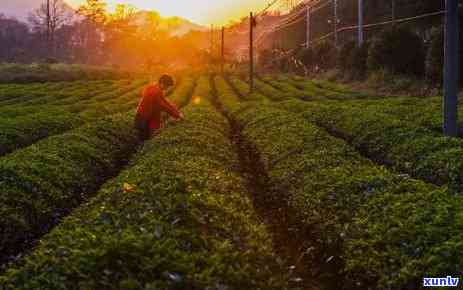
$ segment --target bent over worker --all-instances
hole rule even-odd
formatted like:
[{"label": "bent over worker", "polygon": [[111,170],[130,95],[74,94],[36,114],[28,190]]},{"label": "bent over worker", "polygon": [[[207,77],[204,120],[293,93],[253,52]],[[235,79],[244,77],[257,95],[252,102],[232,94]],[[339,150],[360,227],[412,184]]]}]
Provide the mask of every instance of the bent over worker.
[{"label": "bent over worker", "polygon": [[165,91],[174,85],[174,82],[172,77],[168,75],[163,75],[159,80],[157,84],[151,84],[144,88],[142,92],[142,98],[138,106],[135,122],[136,126],[139,131],[140,139],[147,140],[154,133],[163,127],[161,115],[162,112],[166,112],[176,120],[183,119],[183,115],[174,104],[170,103],[165,97]]}]

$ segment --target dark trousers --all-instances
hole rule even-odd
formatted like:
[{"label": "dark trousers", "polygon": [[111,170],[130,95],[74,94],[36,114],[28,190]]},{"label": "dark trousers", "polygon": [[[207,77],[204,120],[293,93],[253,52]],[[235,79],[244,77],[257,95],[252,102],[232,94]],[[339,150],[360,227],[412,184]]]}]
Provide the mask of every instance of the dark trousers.
[{"label": "dark trousers", "polygon": [[140,142],[141,141],[145,141],[149,139],[151,135],[151,131],[149,127],[149,121],[144,119],[137,116],[135,119],[135,128],[137,129]]}]

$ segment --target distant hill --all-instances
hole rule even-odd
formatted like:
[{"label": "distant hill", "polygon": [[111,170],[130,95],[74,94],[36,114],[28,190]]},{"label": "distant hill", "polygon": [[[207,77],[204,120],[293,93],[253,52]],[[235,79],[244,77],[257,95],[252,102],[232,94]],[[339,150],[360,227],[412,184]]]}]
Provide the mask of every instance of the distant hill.
[{"label": "distant hill", "polygon": [[206,27],[196,24],[186,19],[179,17],[168,17],[164,18],[154,11],[139,11],[135,17],[135,23],[139,26],[151,25],[154,21],[160,29],[167,31],[173,36],[181,36],[186,34],[191,31],[205,31],[208,29]]}]

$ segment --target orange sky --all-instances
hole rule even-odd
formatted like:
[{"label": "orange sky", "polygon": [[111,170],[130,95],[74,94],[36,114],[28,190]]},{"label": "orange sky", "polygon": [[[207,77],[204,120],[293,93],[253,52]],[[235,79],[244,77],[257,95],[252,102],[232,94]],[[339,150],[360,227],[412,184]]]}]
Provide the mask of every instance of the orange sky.
[{"label": "orange sky", "polygon": [[[257,11],[265,7],[269,0],[108,0],[107,2],[113,5],[116,3],[125,3],[131,4],[141,9],[152,9],[160,12],[162,16],[181,16],[202,25],[217,24],[226,24],[230,21],[235,20],[239,20],[240,17],[248,15],[251,10]],[[64,0],[73,6],[77,6],[85,0]]]}]

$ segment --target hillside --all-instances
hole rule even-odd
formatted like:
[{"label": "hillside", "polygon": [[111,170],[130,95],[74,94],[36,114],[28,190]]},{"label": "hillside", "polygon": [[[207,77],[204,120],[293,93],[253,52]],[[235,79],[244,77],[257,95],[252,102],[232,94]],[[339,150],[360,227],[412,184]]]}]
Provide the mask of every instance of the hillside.
[{"label": "hillside", "polygon": [[207,30],[207,28],[194,23],[186,19],[179,17],[163,17],[158,13],[154,11],[150,11],[142,10],[137,13],[135,17],[135,21],[136,25],[141,27],[148,26],[153,24],[153,21],[157,25],[159,29],[164,31],[168,31],[170,35],[175,36],[182,36],[186,34],[191,31],[203,31]]}]

